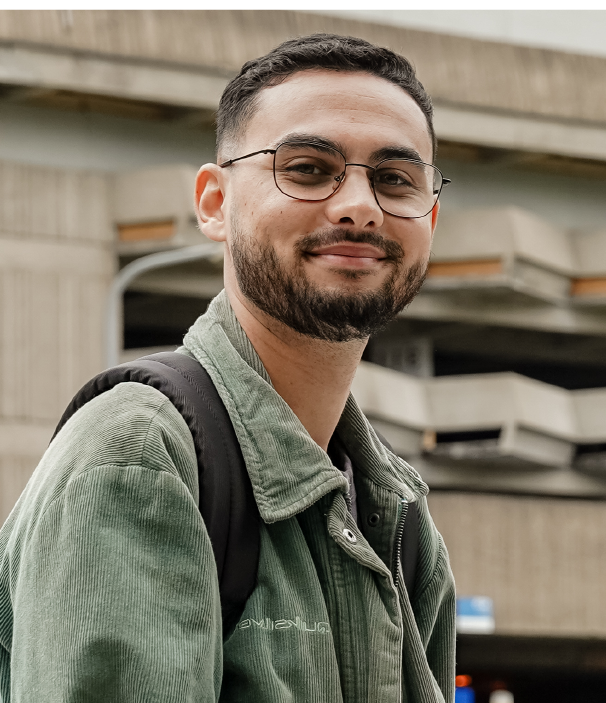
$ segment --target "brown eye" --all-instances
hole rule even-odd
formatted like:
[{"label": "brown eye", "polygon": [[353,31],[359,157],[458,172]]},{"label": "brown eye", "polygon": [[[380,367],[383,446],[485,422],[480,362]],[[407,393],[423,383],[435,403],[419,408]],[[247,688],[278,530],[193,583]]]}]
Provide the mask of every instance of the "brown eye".
[{"label": "brown eye", "polygon": [[289,166],[284,170],[287,172],[291,172],[298,173],[304,175],[319,175],[323,172],[316,164],[310,163],[300,163]]},{"label": "brown eye", "polygon": [[393,187],[404,187],[412,185],[403,172],[392,170],[383,169],[377,173],[375,177],[375,183],[376,183],[382,186]]}]

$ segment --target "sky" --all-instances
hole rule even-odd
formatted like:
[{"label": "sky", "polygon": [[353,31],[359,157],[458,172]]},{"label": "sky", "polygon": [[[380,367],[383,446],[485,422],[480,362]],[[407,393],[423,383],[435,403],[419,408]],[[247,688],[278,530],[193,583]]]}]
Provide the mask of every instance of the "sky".
[{"label": "sky", "polygon": [[485,39],[593,55],[606,56],[606,10],[327,10],[322,12],[372,21]]}]

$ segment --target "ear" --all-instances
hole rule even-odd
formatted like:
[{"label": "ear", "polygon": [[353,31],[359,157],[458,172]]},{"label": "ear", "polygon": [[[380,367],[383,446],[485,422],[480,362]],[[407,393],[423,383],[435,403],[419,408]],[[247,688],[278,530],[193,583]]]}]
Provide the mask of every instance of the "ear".
[{"label": "ear", "polygon": [[432,238],[437,224],[439,210],[440,208],[440,204],[439,200],[438,200],[435,205],[431,212],[431,220]]},{"label": "ear", "polygon": [[225,173],[217,164],[209,163],[202,166],[197,174],[195,186],[194,205],[198,223],[202,232],[210,239],[216,241],[226,241],[226,227],[224,207],[225,203]]}]

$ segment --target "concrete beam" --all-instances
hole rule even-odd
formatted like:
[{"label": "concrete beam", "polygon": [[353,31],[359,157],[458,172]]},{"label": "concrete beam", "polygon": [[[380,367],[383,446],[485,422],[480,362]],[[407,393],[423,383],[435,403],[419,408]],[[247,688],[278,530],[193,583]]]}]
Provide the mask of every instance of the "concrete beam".
[{"label": "concrete beam", "polygon": [[606,316],[601,308],[581,307],[574,307],[567,301],[554,303],[515,294],[505,288],[492,290],[485,288],[477,292],[447,290],[423,292],[401,313],[401,317],[414,319],[461,322],[565,333],[606,335]]},{"label": "concrete beam", "polygon": [[195,109],[213,110],[217,108],[221,94],[227,83],[227,78],[210,73],[198,68],[129,60],[122,57],[103,57],[67,51],[57,51],[16,45],[0,46],[0,83],[22,86],[57,89],[159,103]]},{"label": "concrete beam", "polygon": [[428,292],[450,291],[455,296],[464,292],[468,295],[482,296],[489,289],[493,294],[500,290],[501,297],[537,299],[557,304],[606,306],[606,230],[570,231],[556,227],[531,213],[516,207],[505,208],[461,210],[444,213],[432,249],[432,257],[424,290]]},{"label": "concrete beam", "polygon": [[[217,109],[220,97],[229,79],[205,67],[89,53],[61,48],[50,49],[12,43],[0,46],[0,83],[33,88],[55,89],[144,101],[197,110],[213,111]],[[606,127],[580,122],[543,118],[451,104],[437,100],[435,108],[435,127],[439,139],[502,149],[587,159],[606,162]]]},{"label": "concrete beam", "polygon": [[[587,445],[606,442],[606,390],[570,391],[512,373],[481,374],[437,377],[429,379],[416,378],[363,361],[358,368],[352,391],[362,409],[370,418],[384,424],[389,433],[403,448],[404,455],[410,457],[420,453],[422,432],[455,433],[456,439],[444,439],[428,449],[434,461],[449,461],[459,466],[472,466],[482,462],[495,468],[515,466],[532,470],[542,466],[549,469],[570,467],[574,459],[575,445],[585,445],[590,452],[595,450]],[[482,440],[466,434],[495,430],[494,439]],[[602,456],[596,465],[601,476],[604,472]],[[398,427],[406,432],[398,434]]]},{"label": "concrete beam", "polygon": [[428,399],[425,387],[421,379],[370,363],[362,362],[358,368],[352,387],[352,392],[366,413],[375,418],[388,422],[418,430],[422,430],[432,425]]},{"label": "concrete beam", "polygon": [[214,275],[210,274],[205,275],[195,272],[179,270],[177,267],[170,270],[159,270],[143,275],[130,284],[128,290],[149,293],[177,296],[196,297],[206,300],[214,298],[224,287],[223,275],[219,274]]},{"label": "concrete beam", "polygon": [[606,161],[606,127],[537,118],[523,115],[484,111],[449,105],[437,102],[435,106],[434,124],[438,138],[450,141],[467,143],[502,149],[550,154],[602,161]]},{"label": "concrete beam", "polygon": [[[118,228],[118,252],[120,256],[140,256],[158,251],[194,245],[210,241],[199,231],[195,213],[193,192],[197,168],[186,164],[176,164],[119,172],[112,176],[111,218]],[[173,293],[197,296],[201,292],[192,277],[177,281],[177,288]],[[161,288],[166,286],[166,277],[164,273]],[[221,262],[223,257],[219,252],[218,257]],[[194,284],[188,291],[189,282]]]},{"label": "concrete beam", "polygon": [[556,467],[548,468],[537,466],[520,471],[518,467],[497,466],[489,461],[469,463],[460,462],[456,466],[451,461],[425,454],[411,460],[414,467],[433,490],[442,489],[500,493],[602,498],[606,498],[606,482],[600,477],[583,474],[568,467]]}]

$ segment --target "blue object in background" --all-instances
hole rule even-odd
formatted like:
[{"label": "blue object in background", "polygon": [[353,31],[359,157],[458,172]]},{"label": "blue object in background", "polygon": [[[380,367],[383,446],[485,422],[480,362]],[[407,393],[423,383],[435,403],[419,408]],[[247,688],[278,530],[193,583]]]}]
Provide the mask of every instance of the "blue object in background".
[{"label": "blue object in background", "polygon": [[472,634],[489,634],[494,632],[495,628],[494,611],[493,602],[491,598],[484,596],[472,596],[470,597],[461,597],[457,598],[457,613],[456,617],[457,627],[457,632]]},{"label": "blue object in background", "polygon": [[475,693],[473,688],[466,686],[462,687],[457,687],[455,690],[455,703],[475,703]]}]

